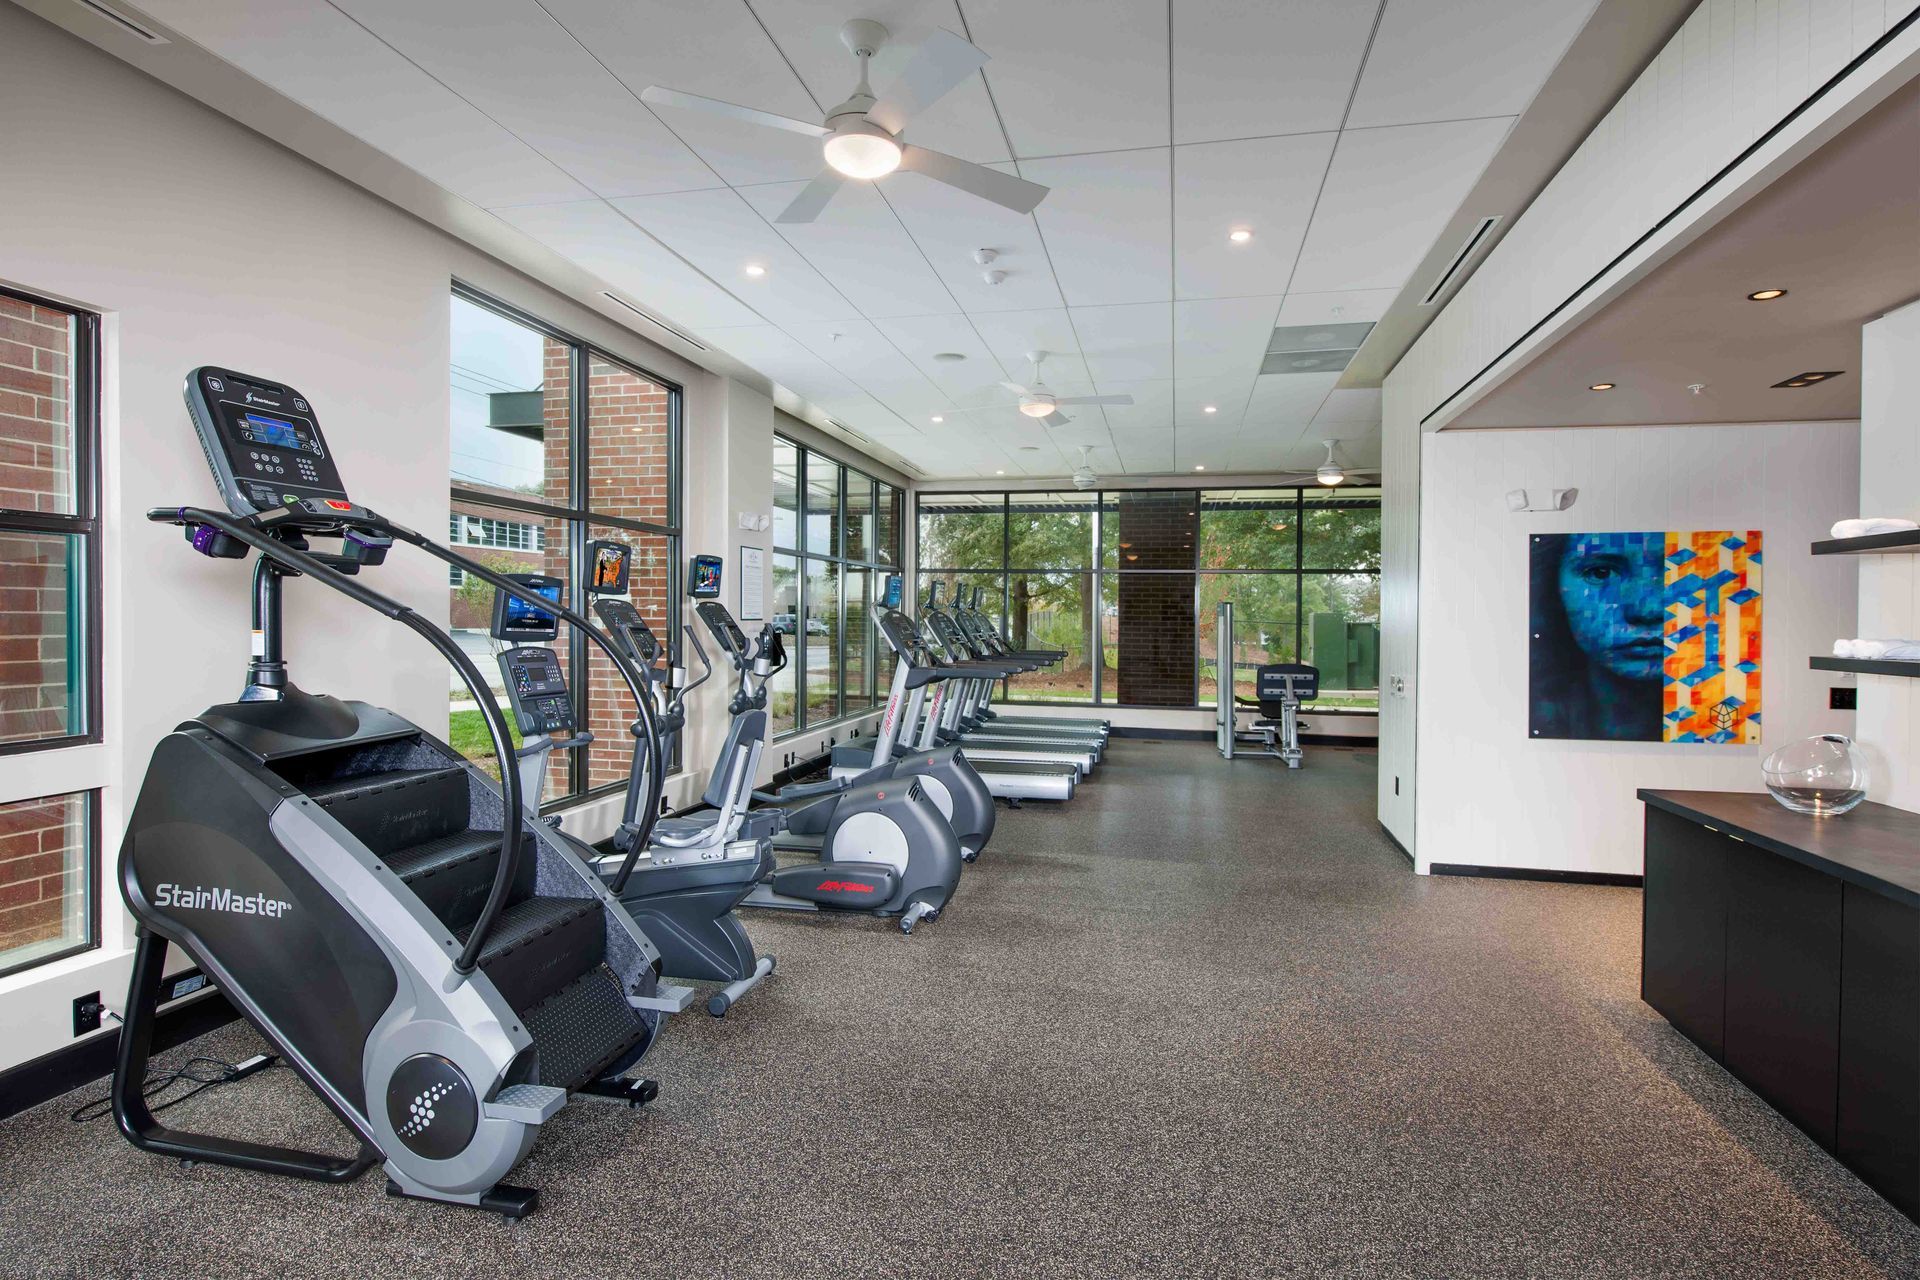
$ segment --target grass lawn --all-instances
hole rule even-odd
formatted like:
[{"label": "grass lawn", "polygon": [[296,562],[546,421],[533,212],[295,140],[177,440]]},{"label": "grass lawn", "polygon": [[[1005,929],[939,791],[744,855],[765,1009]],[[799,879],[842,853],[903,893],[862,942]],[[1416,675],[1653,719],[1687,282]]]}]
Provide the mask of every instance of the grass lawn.
[{"label": "grass lawn", "polygon": [[[485,763],[494,762],[491,739],[482,713],[477,709],[450,713],[448,741],[455,751],[468,758]],[[512,713],[504,709],[512,743],[517,748],[523,743]]]}]

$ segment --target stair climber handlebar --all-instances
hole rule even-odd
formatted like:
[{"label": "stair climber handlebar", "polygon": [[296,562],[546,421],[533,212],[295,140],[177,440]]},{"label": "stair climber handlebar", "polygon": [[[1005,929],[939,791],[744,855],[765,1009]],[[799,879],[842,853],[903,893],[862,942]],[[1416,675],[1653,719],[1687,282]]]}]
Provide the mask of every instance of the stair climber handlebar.
[{"label": "stair climber handlebar", "polygon": [[[151,508],[146,516],[150,521],[215,531],[254,549],[274,563],[331,588],[416,632],[456,669],[483,716],[500,769],[506,810],[496,875],[487,900],[454,967],[460,975],[471,975],[515,881],[524,821],[524,803],[514,751],[506,722],[491,689],[471,660],[451,637],[404,605],[357,582],[314,555],[291,547],[268,531],[254,518],[237,518],[201,507]],[[403,531],[365,510],[358,524],[398,537]],[[463,563],[462,567],[486,575],[481,567]],[[409,535],[405,540],[414,542],[420,535]]]}]

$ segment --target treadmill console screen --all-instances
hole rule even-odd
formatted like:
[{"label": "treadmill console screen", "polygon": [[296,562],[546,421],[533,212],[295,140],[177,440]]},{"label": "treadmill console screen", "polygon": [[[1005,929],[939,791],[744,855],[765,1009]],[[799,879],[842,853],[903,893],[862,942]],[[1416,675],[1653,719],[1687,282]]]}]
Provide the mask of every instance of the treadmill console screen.
[{"label": "treadmill console screen", "polygon": [[733,658],[745,660],[749,649],[749,642],[725,606],[715,601],[705,600],[696,605],[696,611],[715,638]]},{"label": "treadmill console screen", "polygon": [[901,613],[892,609],[877,615],[877,626],[892,651],[897,654],[911,654],[916,647],[916,637],[911,622]]},{"label": "treadmill console screen", "polygon": [[928,599],[928,605],[930,609],[940,609],[944,600],[945,584],[944,580],[936,580],[929,586]]},{"label": "treadmill console screen", "polygon": [[501,652],[499,661],[512,708],[522,734],[528,736],[544,734],[570,736],[574,725],[572,706],[556,651],[542,647],[518,647]]},{"label": "treadmill console screen", "polygon": [[717,599],[721,592],[722,558],[712,555],[695,555],[690,562],[687,591],[688,596],[697,599]]},{"label": "treadmill console screen", "polygon": [[627,599],[603,599],[595,602],[594,609],[604,625],[630,661],[644,668],[650,668],[659,660],[664,651],[657,638],[641,617],[635,607]]},{"label": "treadmill console screen", "polygon": [[632,549],[628,544],[611,540],[597,540],[590,544],[588,593],[595,595],[625,595],[629,588],[629,575]]},{"label": "treadmill console screen", "polygon": [[[491,634],[494,639],[519,642],[551,640],[558,636],[558,619],[555,613],[542,609],[506,592],[495,589]],[[534,574],[509,574],[507,578],[557,605],[563,602],[564,583],[558,578]]]},{"label": "treadmill console screen", "polygon": [[899,574],[892,574],[887,576],[881,603],[884,609],[897,610],[901,605],[903,593],[903,576]]},{"label": "treadmill console screen", "polygon": [[187,379],[186,400],[204,451],[228,508],[239,516],[253,515],[302,500],[349,501],[309,402],[292,388],[250,375],[208,366],[194,370]]}]

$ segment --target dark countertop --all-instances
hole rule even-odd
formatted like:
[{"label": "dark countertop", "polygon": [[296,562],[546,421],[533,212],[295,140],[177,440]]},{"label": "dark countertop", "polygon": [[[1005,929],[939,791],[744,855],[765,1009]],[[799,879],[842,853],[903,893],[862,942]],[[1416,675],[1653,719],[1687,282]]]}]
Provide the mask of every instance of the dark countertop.
[{"label": "dark countertop", "polygon": [[1920,907],[1920,815],[1869,801],[1842,816],[1816,817],[1789,812],[1768,794],[1640,789],[1636,795],[1646,803],[1736,837],[1751,844],[1911,906]]}]

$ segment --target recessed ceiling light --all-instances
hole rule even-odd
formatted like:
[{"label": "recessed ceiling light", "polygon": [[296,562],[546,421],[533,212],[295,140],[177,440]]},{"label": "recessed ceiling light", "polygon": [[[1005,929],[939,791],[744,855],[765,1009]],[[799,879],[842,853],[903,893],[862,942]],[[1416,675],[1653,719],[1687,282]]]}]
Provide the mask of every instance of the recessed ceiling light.
[{"label": "recessed ceiling light", "polygon": [[1203,471],[1206,469],[1204,464],[1196,464],[1194,468],[1195,471]]},{"label": "recessed ceiling light", "polygon": [[1826,371],[1807,371],[1772,385],[1776,388],[1796,388],[1812,385],[1841,375],[1846,371],[1834,370]]},{"label": "recessed ceiling light", "polygon": [[1770,288],[1754,292],[1747,295],[1748,300],[1757,301],[1768,301],[1787,296],[1789,290],[1777,288]]},{"label": "recessed ceiling light", "polygon": [[937,361],[944,362],[958,362],[963,361],[967,358],[963,353],[948,351],[935,353],[932,358]]},{"label": "recessed ceiling light", "polygon": [[996,470],[996,476],[1003,476],[1006,474],[1004,470]]},{"label": "recessed ceiling light", "polygon": [[1229,233],[1229,241],[1236,244],[1243,244],[1252,240],[1253,234],[1250,229],[1242,228],[1236,228]]},{"label": "recessed ceiling light", "polygon": [[944,422],[944,417],[940,415],[933,415],[931,419],[932,422],[938,424]]},{"label": "recessed ceiling light", "polygon": [[1607,391],[1615,388],[1616,384],[1609,382],[1601,382],[1590,385],[1589,390],[1594,391]]},{"label": "recessed ceiling light", "polygon": [[1213,414],[1217,412],[1217,406],[1213,405],[1205,405],[1203,408],[1203,412],[1207,414]]},{"label": "recessed ceiling light", "polygon": [[1018,450],[1025,452],[1036,452],[1040,451],[1039,446],[1028,445],[1030,446],[1020,446]]},{"label": "recessed ceiling light", "polygon": [[746,275],[757,278],[765,275],[767,270],[765,266],[757,263],[750,263],[745,266],[744,270]]}]

